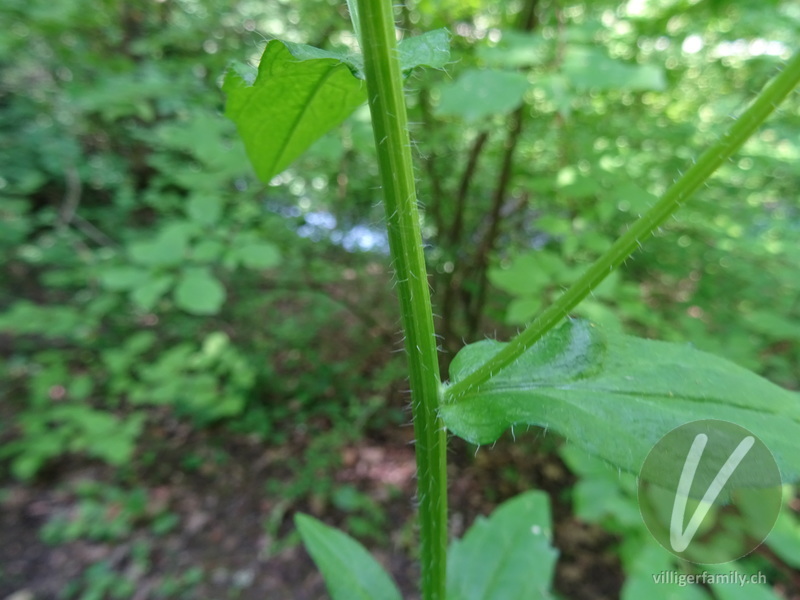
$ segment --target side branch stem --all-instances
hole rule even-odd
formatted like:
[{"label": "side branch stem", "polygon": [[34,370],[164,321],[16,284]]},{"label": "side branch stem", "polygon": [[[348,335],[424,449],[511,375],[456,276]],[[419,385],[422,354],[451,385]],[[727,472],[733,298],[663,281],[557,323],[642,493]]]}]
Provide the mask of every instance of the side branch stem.
[{"label": "side branch stem", "polygon": [[498,353],[464,379],[446,389],[445,401],[452,402],[480,386],[501,370],[508,366],[549,331],[589,294],[619,265],[625,260],[701,186],[705,183],[718,167],[735,153],[800,82],[800,51],[785,66],[782,72],[767,85],[751,105],[731,127],[721,140],[704,153],[690,169],[643,215],[560,297],[522,332],[513,339]]}]

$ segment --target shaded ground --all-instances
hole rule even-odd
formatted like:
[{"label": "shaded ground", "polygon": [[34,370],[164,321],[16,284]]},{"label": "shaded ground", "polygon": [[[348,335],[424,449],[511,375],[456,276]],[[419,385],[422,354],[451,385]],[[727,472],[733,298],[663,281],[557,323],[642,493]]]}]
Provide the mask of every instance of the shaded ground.
[{"label": "shaded ground", "polygon": [[[257,440],[224,432],[197,432],[168,418],[142,446],[155,449],[156,456],[139,473],[123,473],[77,461],[64,461],[48,469],[33,486],[6,482],[0,497],[0,599],[56,599],[84,574],[82,591],[101,590],[97,598],[110,597],[111,590],[130,585],[135,600],[158,598],[313,600],[327,598],[322,579],[304,550],[297,544],[290,515],[299,510],[315,515],[331,525],[344,526],[365,542],[394,576],[407,599],[415,600],[418,569],[414,559],[414,462],[411,427],[390,427],[370,433],[366,439],[330,448],[328,472],[305,465],[303,472],[292,472],[292,459],[320,454],[310,429],[293,432],[286,444],[269,448]],[[616,598],[623,579],[608,533],[572,518],[564,493],[574,480],[557,457],[532,436],[515,444],[503,442],[477,453],[457,438],[451,441],[450,464],[451,533],[459,536],[478,514],[488,514],[496,504],[517,493],[537,487],[550,493],[556,524],[556,544],[560,551],[556,589],[573,600]],[[144,487],[146,502],[135,512],[130,533],[106,542],[81,540],[50,545],[42,541],[41,527],[57,516],[77,517],[80,509],[75,490],[86,480],[112,481],[120,488]],[[124,503],[109,502],[102,518],[112,523],[126,517]],[[313,477],[310,488],[298,487],[298,479]],[[111,573],[106,593],[102,592],[105,572]],[[172,522],[163,533],[156,524]],[[283,481],[283,490],[277,490],[274,481]]]}]

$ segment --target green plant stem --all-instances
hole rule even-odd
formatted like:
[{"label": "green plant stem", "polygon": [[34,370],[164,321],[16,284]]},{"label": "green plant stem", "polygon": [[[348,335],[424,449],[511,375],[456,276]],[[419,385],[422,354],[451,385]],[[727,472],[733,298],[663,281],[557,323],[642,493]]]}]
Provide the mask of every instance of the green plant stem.
[{"label": "green plant stem", "polygon": [[447,516],[446,483],[446,432],[437,414],[440,386],[437,351],[428,281],[421,236],[402,79],[396,52],[396,42],[391,0],[358,0],[369,102],[383,188],[390,246],[397,282],[409,369],[416,448],[421,549],[422,590],[424,600],[444,600],[446,577]]},{"label": "green plant stem", "polygon": [[732,156],[800,82],[800,51],[786,65],[781,73],[768,84],[752,104],[733,125],[721,140],[704,153],[690,169],[643,215],[560,297],[522,332],[513,339],[499,352],[467,377],[446,389],[444,400],[450,403],[489,380],[492,376],[512,363],[559,322],[610,274],[619,265],[625,260],[703,184],[723,162]]}]

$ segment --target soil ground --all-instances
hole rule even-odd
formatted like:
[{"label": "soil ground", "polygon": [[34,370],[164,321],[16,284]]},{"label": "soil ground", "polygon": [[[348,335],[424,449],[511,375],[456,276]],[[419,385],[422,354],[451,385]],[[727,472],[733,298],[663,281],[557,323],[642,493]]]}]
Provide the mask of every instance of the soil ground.
[{"label": "soil ground", "polygon": [[[354,522],[354,512],[340,509],[326,493],[309,492],[296,499],[276,491],[275,481],[283,481],[287,491],[302,474],[291,471],[292,458],[307,454],[310,433],[291,434],[284,445],[268,447],[258,440],[221,431],[199,431],[175,422],[151,430],[145,446],[157,449],[157,458],[135,473],[120,474],[107,467],[73,459],[49,466],[32,485],[5,481],[0,490],[0,600],[58,600],[89,566],[104,562],[134,584],[134,600],[171,598],[258,600],[320,600],[328,597],[321,577],[293,532],[292,516],[297,510],[309,513],[331,525],[349,527],[358,522],[373,535],[359,536],[383,565],[390,570],[407,600],[415,600],[419,573],[414,558],[414,459],[411,427],[393,427],[369,431],[365,439],[336,448],[335,469],[311,474],[321,482],[330,479],[334,488],[356,489],[376,509]],[[544,489],[551,497],[555,523],[555,543],[560,552],[556,581],[557,592],[573,600],[617,599],[623,578],[610,534],[573,518],[566,493],[574,478],[556,456],[532,434],[517,443],[502,440],[493,448],[478,451],[455,438],[450,445],[450,510],[452,534],[460,536],[479,514],[488,514],[500,501],[532,488]],[[112,542],[75,541],[50,545],[42,541],[41,529],[52,517],[77,515],[76,485],[82,481],[103,481],[124,487],[123,479],[147,490],[147,507],[130,534]],[[186,572],[194,566],[203,570],[199,583],[163,593],[166,577]],[[168,511],[178,517],[175,526],[166,533],[155,533],[146,516]],[[137,544],[151,549],[146,561],[136,560]],[[188,469],[186,456],[196,457]]]}]

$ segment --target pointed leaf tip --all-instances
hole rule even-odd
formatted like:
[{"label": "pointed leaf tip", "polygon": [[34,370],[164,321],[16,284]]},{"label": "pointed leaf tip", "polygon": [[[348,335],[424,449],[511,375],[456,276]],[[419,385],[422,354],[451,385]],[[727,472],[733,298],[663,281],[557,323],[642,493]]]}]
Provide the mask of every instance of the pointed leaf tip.
[{"label": "pointed leaf tip", "polygon": [[393,580],[361,544],[344,533],[302,513],[296,513],[295,523],[307,550],[322,573],[331,596],[333,600],[401,600],[401,596]]},{"label": "pointed leaf tip", "polygon": [[260,179],[266,183],[286,168],[315,141],[329,130],[343,122],[352,112],[366,100],[366,85],[353,74],[354,64],[344,56],[298,44],[288,44],[274,39],[266,45],[255,79],[245,67],[234,65],[226,74],[223,89],[227,96],[225,113],[236,125],[251,161]]}]

